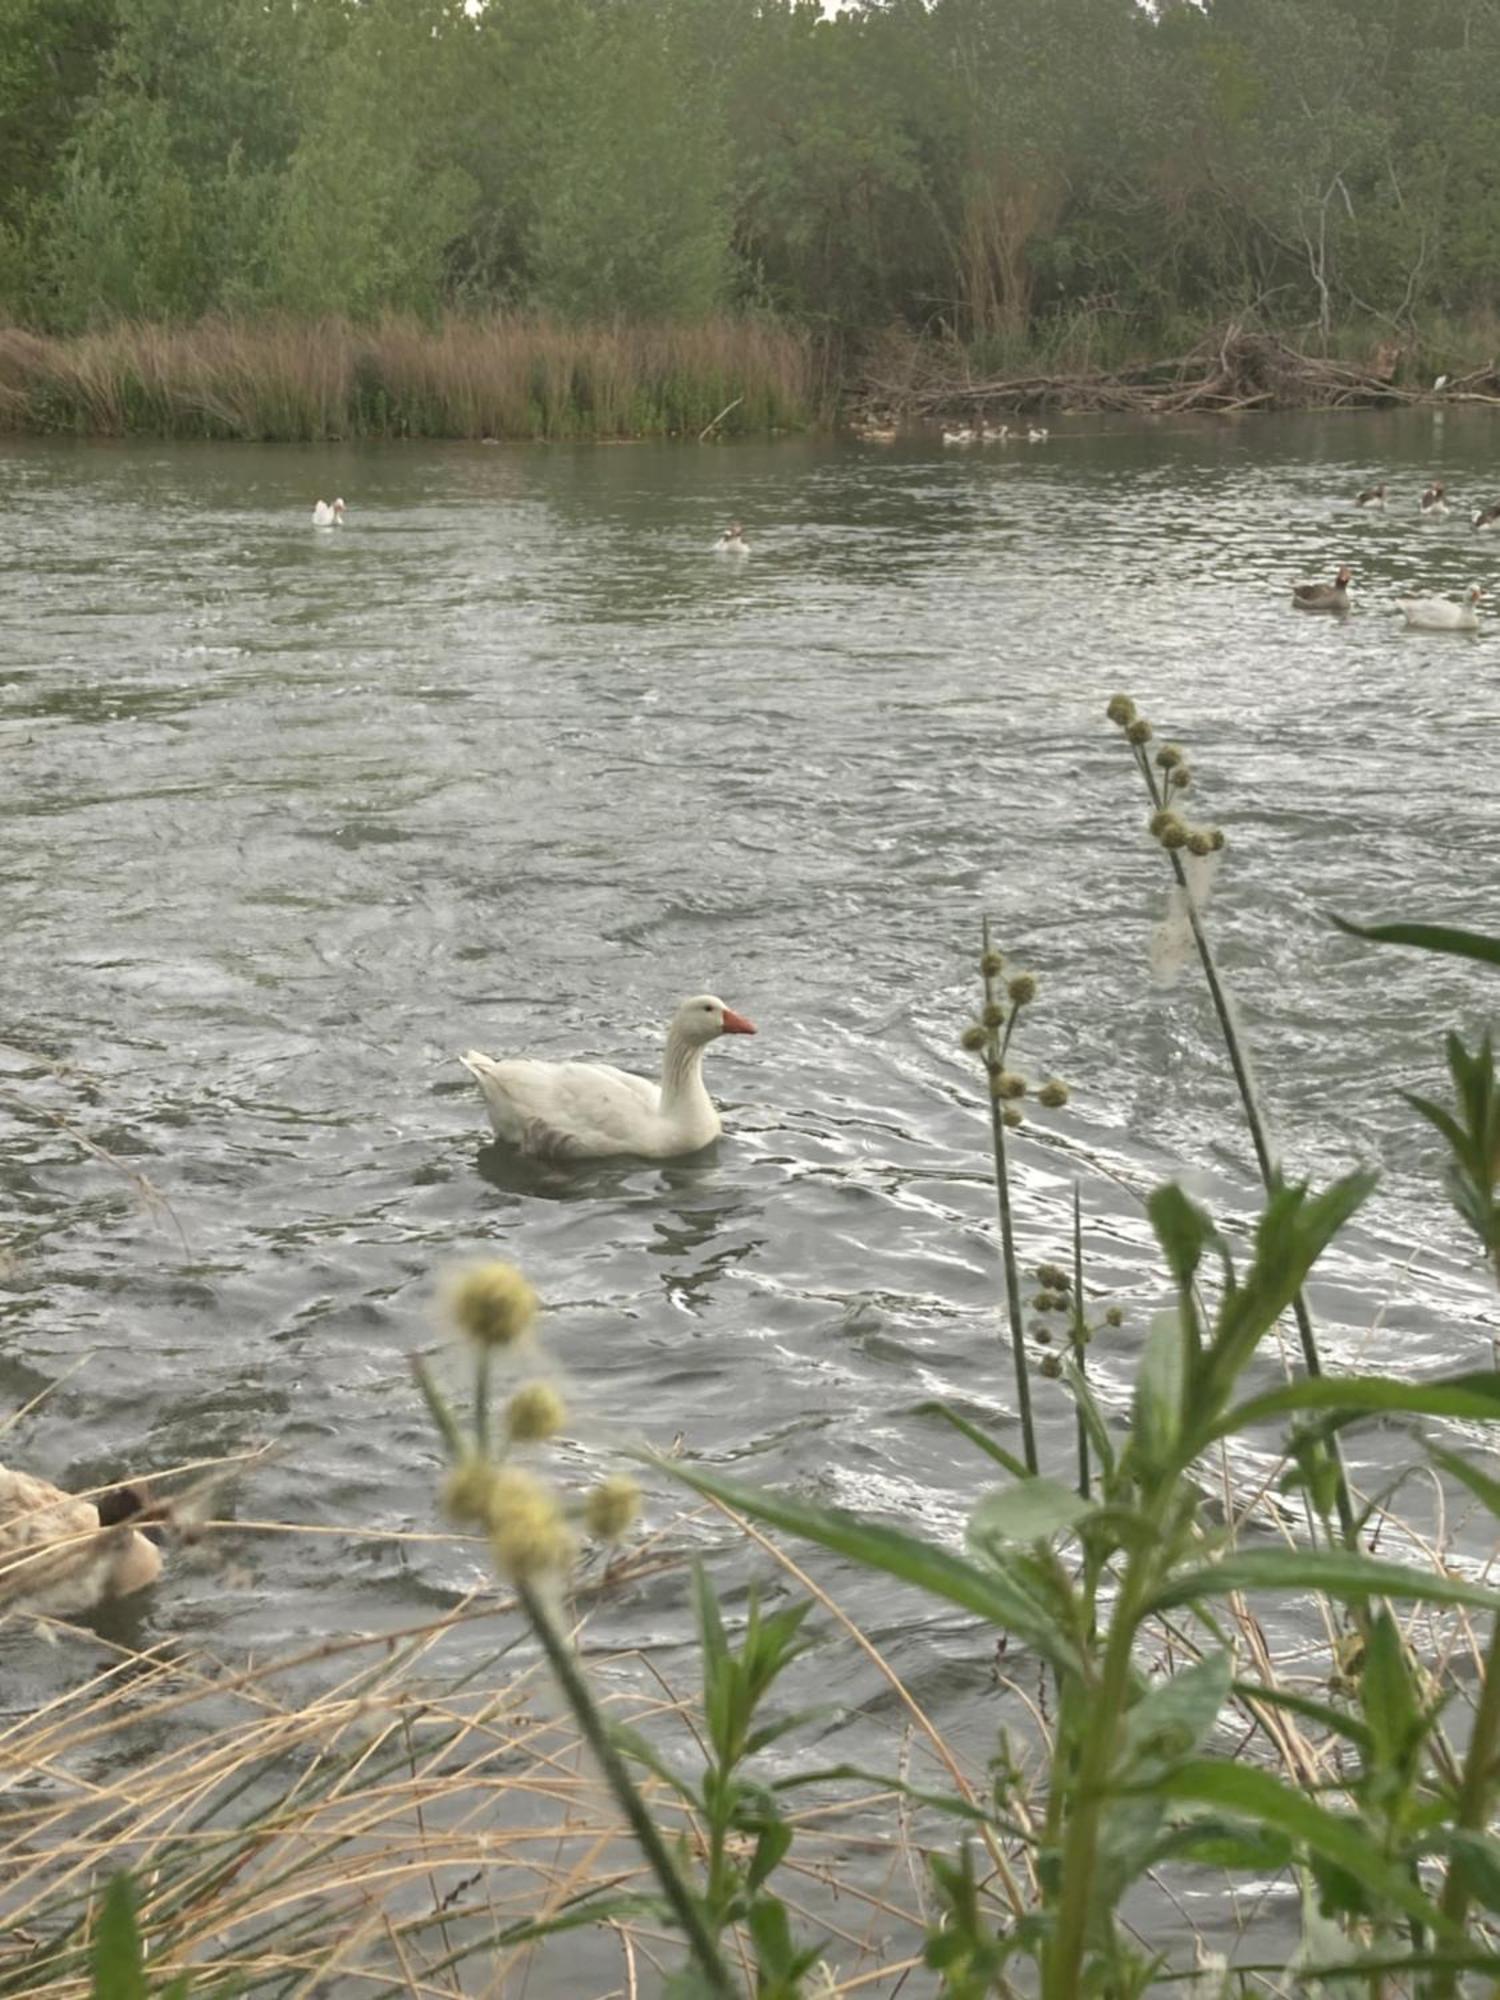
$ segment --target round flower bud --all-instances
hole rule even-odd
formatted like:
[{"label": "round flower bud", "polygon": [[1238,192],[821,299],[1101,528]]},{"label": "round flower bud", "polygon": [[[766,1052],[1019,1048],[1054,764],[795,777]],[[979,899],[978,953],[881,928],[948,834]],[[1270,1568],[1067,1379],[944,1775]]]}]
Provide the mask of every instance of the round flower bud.
[{"label": "round flower bud", "polygon": [[984,1007],[981,1018],[984,1027],[988,1029],[994,1029],[1004,1024],[1005,1016],[1005,1009],[997,1003],[991,1002]]},{"label": "round flower bud", "polygon": [[1148,822],[1148,831],[1152,837],[1161,840],[1172,828],[1182,828],[1184,823],[1179,815],[1170,808],[1159,808]]},{"label": "round flower bud", "polygon": [[1054,1309],[1053,1295],[1049,1291],[1043,1290],[1035,1294],[1029,1303],[1033,1310],[1042,1313],[1047,1313]]},{"label": "round flower bud", "polygon": [[1052,1341],[1052,1332],[1045,1324],[1036,1324],[1030,1329],[1033,1339],[1039,1346],[1046,1347],[1050,1346]]},{"label": "round flower bud", "polygon": [[1144,718],[1137,718],[1127,726],[1126,735],[1129,742],[1138,746],[1143,745],[1151,740],[1153,732],[1150,723]]},{"label": "round flower bud", "polygon": [[988,950],[981,956],[980,969],[983,976],[987,978],[998,977],[1003,969],[1004,961],[1003,954],[994,950]]},{"label": "round flower bud", "polygon": [[1070,1291],[1072,1281],[1070,1275],[1059,1266],[1048,1263],[1036,1267],[1035,1276],[1041,1285],[1054,1291],[1065,1292]]},{"label": "round flower bud", "polygon": [[1062,1374],[1062,1363],[1060,1357],[1055,1353],[1048,1353],[1041,1358],[1040,1365],[1040,1373],[1049,1379],[1059,1379]]},{"label": "round flower bud", "polygon": [[622,1538],[640,1512],[640,1491],[635,1481],[624,1475],[613,1475],[589,1492],[584,1502],[584,1523],[590,1535],[599,1540],[616,1541]]},{"label": "round flower bud", "polygon": [[1021,973],[1012,978],[1007,984],[1007,992],[1010,999],[1017,1007],[1030,1003],[1036,997],[1037,983],[1035,976],[1029,973]]},{"label": "round flower bud", "polygon": [[1212,851],[1221,851],[1225,846],[1225,836],[1221,828],[1215,827],[1208,830],[1208,836]]},{"label": "round flower bud", "polygon": [[1165,829],[1160,836],[1161,846],[1170,851],[1183,849],[1186,845],[1188,838],[1187,829],[1180,820]]},{"label": "round flower bud", "polygon": [[503,1575],[513,1580],[565,1569],[572,1560],[573,1544],[555,1497],[540,1481],[515,1466],[498,1467],[491,1494],[489,1518],[491,1549],[497,1566]]},{"label": "round flower bud", "polygon": [[442,1491],[442,1504],[445,1512],[456,1525],[486,1525],[490,1518],[491,1501],[498,1470],[492,1463],[476,1454],[471,1454],[453,1466],[446,1477]]},{"label": "round flower bud", "polygon": [[1118,1306],[1107,1307],[1104,1317],[1105,1323],[1112,1327],[1118,1327],[1122,1325],[1124,1320],[1124,1310]]},{"label": "round flower bud", "polygon": [[1047,1108],[1060,1108],[1069,1101],[1068,1087],[1060,1080],[1054,1078],[1048,1080],[1037,1093],[1039,1103]]},{"label": "round flower bud", "polygon": [[1025,1078],[1017,1072],[1002,1071],[993,1081],[994,1094],[1001,1099],[1010,1100],[1020,1099],[1026,1095],[1028,1086]]},{"label": "round flower bud", "polygon": [[477,1345],[496,1348],[511,1346],[523,1338],[532,1326],[538,1310],[538,1297],[519,1270],[504,1261],[496,1260],[472,1267],[455,1281],[449,1292],[449,1306],[461,1331]]},{"label": "round flower bud", "polygon": [[972,1053],[977,1052],[985,1046],[986,1032],[982,1025],[976,1022],[969,1025],[964,1031],[961,1037],[961,1046],[964,1050]]},{"label": "round flower bud", "polygon": [[1210,834],[1202,829],[1195,829],[1188,834],[1187,845],[1188,851],[1195,856],[1203,857],[1214,851]]},{"label": "round flower bud", "polygon": [[1164,770],[1169,771],[1182,763],[1183,753],[1178,745],[1166,744],[1157,751],[1155,763]]},{"label": "round flower bud", "polygon": [[1020,1127],[1024,1122],[1024,1113],[1018,1105],[1007,1103],[1002,1114],[1004,1125],[1011,1128]]},{"label": "round flower bud", "polygon": [[534,1381],[522,1385],[511,1397],[506,1408],[506,1423],[509,1436],[517,1443],[540,1442],[556,1434],[565,1422],[566,1410],[562,1397],[548,1382]]},{"label": "round flower bud", "polygon": [[1135,720],[1136,710],[1133,700],[1124,693],[1114,695],[1109,701],[1106,710],[1107,719],[1123,728]]},{"label": "round flower bud", "polygon": [[1186,765],[1179,764],[1170,770],[1168,777],[1169,786],[1177,790],[1185,790],[1192,784],[1192,773]]}]

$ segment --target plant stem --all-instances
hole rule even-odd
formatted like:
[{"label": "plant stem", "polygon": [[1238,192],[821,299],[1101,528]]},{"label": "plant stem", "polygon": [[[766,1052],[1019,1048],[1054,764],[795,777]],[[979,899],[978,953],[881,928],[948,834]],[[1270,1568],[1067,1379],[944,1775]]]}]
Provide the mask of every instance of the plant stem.
[{"label": "plant stem", "polygon": [[[1500,1616],[1496,1617],[1485,1662],[1483,1686],[1460,1782],[1455,1823],[1458,1828],[1483,1837],[1488,1828],[1492,1797],[1500,1777]],[[1451,1858],[1440,1903],[1442,1914],[1457,1926],[1464,1925],[1472,1896],[1468,1870],[1459,1855]],[[1431,1989],[1432,2000],[1450,2000],[1457,1992],[1457,1974],[1452,1969],[1437,1973]]]},{"label": "plant stem", "polygon": [[701,1907],[684,1880],[627,1769],[569,1645],[539,1593],[526,1580],[516,1580],[515,1589],[573,1713],[685,1937],[713,1996],[735,1996],[733,1979],[706,1924]]},{"label": "plant stem", "polygon": [[[1006,1291],[1006,1298],[1025,1462],[1030,1473],[1037,1474],[1039,1466],[1025,1344],[1019,1269],[1015,1249],[1002,1104],[990,1089],[989,1100],[998,1212]],[[986,970],[982,973],[986,1008],[996,1004],[993,975]],[[982,922],[982,947],[986,960],[991,952],[989,920]],[[997,1062],[1003,1059],[991,1030],[989,1049]],[[987,1068],[986,1085],[992,1081]]]},{"label": "plant stem", "polygon": [[[1081,1194],[1079,1184],[1075,1179],[1073,1194],[1073,1258],[1072,1333],[1075,1361],[1081,1377],[1086,1377],[1086,1327],[1083,1302],[1083,1268],[1081,1218]],[[1087,1501],[1090,1497],[1091,1473],[1088,1433],[1081,1406],[1075,1411],[1078,1466],[1078,1492]]]},{"label": "plant stem", "polygon": [[[1186,871],[1177,851],[1166,852],[1182,896],[1193,936],[1240,1097],[1263,1185],[1271,1193],[1279,1179],[1279,1169],[1265,1129],[1258,1099],[1209,940],[1188,884]],[[1335,1502],[1344,1541],[1349,1548],[1358,1549],[1358,1530],[1339,1443],[1332,1434],[1324,1442],[1336,1472]],[[1304,1363],[1310,1377],[1323,1375],[1316,1336],[1304,1296],[1300,1289],[1291,1301]],[[1144,745],[1131,746],[1153,805],[1159,808],[1167,801],[1158,786]]]}]

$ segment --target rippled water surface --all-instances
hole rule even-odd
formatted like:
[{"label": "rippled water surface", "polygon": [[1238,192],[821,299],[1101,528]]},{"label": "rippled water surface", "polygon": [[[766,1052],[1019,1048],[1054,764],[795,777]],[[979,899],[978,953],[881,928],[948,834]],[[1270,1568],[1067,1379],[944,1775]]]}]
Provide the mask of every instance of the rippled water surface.
[{"label": "rippled water surface", "polygon": [[[1020,1060],[1074,1093],[1019,1136],[1019,1224],[1027,1263],[1067,1249],[1071,1182],[1081,1178],[1091,1287],[1128,1313],[1094,1362],[1118,1409],[1158,1283],[1139,1198],[1175,1170],[1232,1218],[1254,1209],[1248,1150],[1200,981],[1153,982],[1147,958],[1166,890],[1135,773],[1102,707],[1121,687],[1192,754],[1198,811],[1229,832],[1211,916],[1288,1161],[1319,1177],[1373,1158],[1384,1187],[1313,1289],[1330,1362],[1417,1370],[1488,1360],[1496,1318],[1402,1090],[1438,1084],[1441,1030],[1484,1018],[1481,971],[1341,939],[1327,911],[1500,925],[1500,621],[1476,637],[1404,634],[1392,601],[1408,585],[1455,591],[1491,573],[1497,542],[1415,512],[1430,475],[1471,504],[1491,501],[1492,423],[1429,415],[1122,429],[1060,423],[1047,447],[964,452],[797,442],[721,447],[329,449],[12,443],[0,451],[7,529],[0,608],[0,1091],[0,1404],[18,1407],[57,1383],[3,1452],[68,1484],[273,1443],[233,1498],[246,1520],[429,1529],[438,1462],[407,1359],[436,1336],[435,1275],[481,1250],[518,1259],[551,1306],[547,1340],[572,1379],[578,1475],[640,1437],[949,1536],[986,1481],[915,1405],[938,1394],[975,1413],[1008,1412],[982,1100],[956,1039],[973,1004],[978,917],[1042,983]],[[710,1156],[548,1178],[500,1159],[455,1051],[589,1054],[648,1070],[676,999],[709,987],[760,1026],[708,1057],[727,1132]],[[142,1614],[145,1635],[190,1634],[228,1657],[428,1613],[480,1577],[478,1560],[452,1544],[246,1534],[185,1555]],[[997,1720],[987,1645],[962,1623],[823,1561],[817,1570],[978,1758]],[[675,1655],[687,1625],[679,1571],[609,1613],[615,1637]],[[1346,621],[1295,615],[1288,587],[1353,563],[1357,609]],[[873,1677],[830,1651],[857,1739],[881,1729]],[[1065,1450],[1072,1416],[1043,1384],[1044,1449]],[[312,531],[311,500],[338,490],[350,504],[341,532]],[[746,521],[750,561],[709,553],[730,513]],[[1385,516],[1356,514],[1349,495],[1377,476],[1394,486]],[[1356,1478],[1380,1475],[1378,1432],[1352,1446]],[[745,1552],[707,1521],[732,1588]],[[20,1656],[38,1689],[59,1671],[41,1649]],[[143,1201],[119,1164],[148,1176],[166,1208]]]}]

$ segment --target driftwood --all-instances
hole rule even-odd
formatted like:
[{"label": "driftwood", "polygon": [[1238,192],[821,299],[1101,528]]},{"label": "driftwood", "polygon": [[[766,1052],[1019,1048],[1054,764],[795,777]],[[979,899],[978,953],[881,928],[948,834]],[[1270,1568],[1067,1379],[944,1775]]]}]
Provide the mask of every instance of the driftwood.
[{"label": "driftwood", "polygon": [[1166,415],[1197,411],[1227,413],[1249,410],[1397,406],[1433,400],[1500,403],[1500,365],[1493,363],[1444,382],[1441,390],[1402,386],[1394,379],[1402,351],[1397,342],[1383,343],[1366,367],[1300,352],[1280,337],[1232,323],[1184,356],[1111,371],[974,376],[959,350],[950,347],[909,350],[905,380],[874,368],[861,385],[857,402],[868,420],[980,416],[990,411],[1035,413],[1058,410]]}]

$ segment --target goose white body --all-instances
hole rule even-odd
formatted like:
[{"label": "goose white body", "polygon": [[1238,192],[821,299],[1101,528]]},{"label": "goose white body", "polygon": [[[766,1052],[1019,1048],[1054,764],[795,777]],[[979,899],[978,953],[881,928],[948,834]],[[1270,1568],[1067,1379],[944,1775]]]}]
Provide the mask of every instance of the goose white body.
[{"label": "goose white body", "polygon": [[751,1024],[712,995],[700,995],[682,1003],[669,1028],[660,1084],[610,1065],[585,1062],[548,1062],[522,1058],[497,1060],[472,1049],[460,1059],[479,1084],[496,1137],[530,1155],[562,1161],[627,1155],[665,1159],[699,1151],[719,1136],[722,1122],[702,1080],[702,1059],[708,1045],[722,1035],[755,1033]]},{"label": "goose white body", "polygon": [[319,499],[315,504],[312,518],[314,526],[329,528],[341,525],[346,506],[343,498],[337,498],[331,503]]},{"label": "goose white body", "polygon": [[1413,598],[1397,600],[1409,628],[1439,631],[1476,631],[1479,625],[1477,605],[1482,593],[1476,585],[1462,602],[1440,597]]},{"label": "goose white body", "polygon": [[155,1545],[125,1520],[105,1527],[95,1501],[70,1495],[45,1480],[0,1465],[0,1610],[17,1607],[66,1615],[88,1610],[107,1600],[134,1593],[152,1583],[161,1571],[161,1555]]}]

